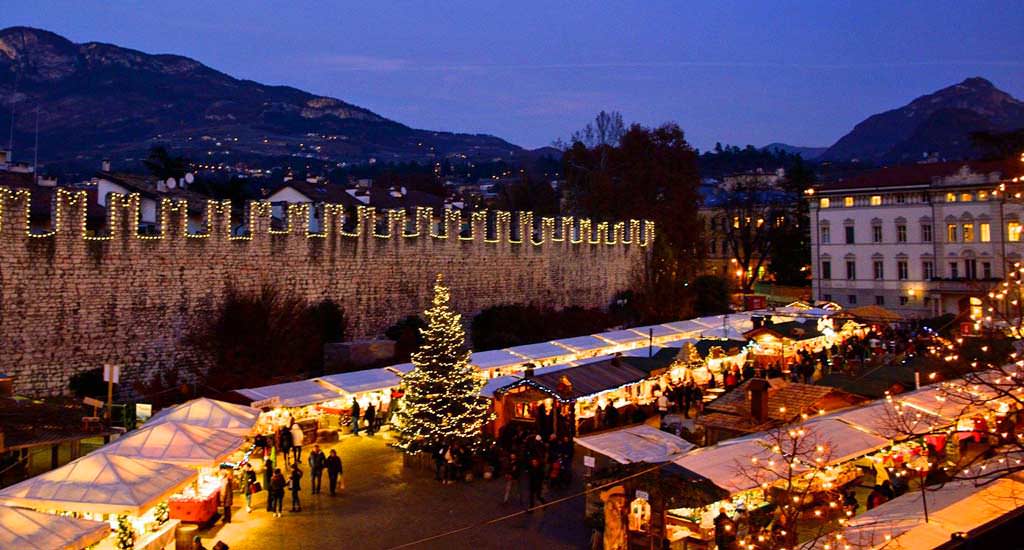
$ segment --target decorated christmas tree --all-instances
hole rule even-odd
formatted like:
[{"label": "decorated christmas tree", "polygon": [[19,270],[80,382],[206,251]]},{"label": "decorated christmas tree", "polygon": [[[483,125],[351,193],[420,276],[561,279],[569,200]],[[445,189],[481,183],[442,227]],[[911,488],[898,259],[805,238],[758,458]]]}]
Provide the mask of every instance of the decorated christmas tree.
[{"label": "decorated christmas tree", "polygon": [[396,412],[396,423],[399,434],[399,446],[409,454],[433,450],[444,444],[457,442],[469,449],[477,448],[481,440],[483,426],[490,418],[489,406],[479,395],[485,381],[477,368],[469,364],[469,352],[464,346],[465,337],[460,315],[452,310],[449,304],[450,294],[439,275],[435,284],[431,307],[425,313],[427,327],[422,329],[423,345],[410,357],[415,368],[403,377],[405,392],[402,409]]}]

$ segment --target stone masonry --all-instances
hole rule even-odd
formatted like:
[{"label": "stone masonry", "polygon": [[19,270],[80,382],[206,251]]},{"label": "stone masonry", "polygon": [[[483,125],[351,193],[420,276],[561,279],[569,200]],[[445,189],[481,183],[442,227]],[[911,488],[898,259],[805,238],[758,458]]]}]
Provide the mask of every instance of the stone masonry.
[{"label": "stone masonry", "polygon": [[308,232],[309,205],[290,205],[287,230],[272,230],[270,204],[256,201],[247,207],[246,235],[232,235],[231,207],[227,202],[207,201],[205,234],[188,233],[186,204],[166,198],[161,206],[159,236],[138,235],[139,197],[114,195],[109,202],[107,228],[99,236],[85,226],[85,192],[56,191],[53,230],[46,234],[31,233],[28,224],[29,193],[0,188],[0,373],[14,374],[16,392],[31,395],[65,393],[70,375],[108,363],[121,364],[125,383],[146,378],[160,370],[194,366],[196,358],[182,341],[191,324],[214,315],[229,285],[244,291],[257,291],[267,283],[310,300],[333,299],[345,310],[352,337],[374,336],[401,317],[419,312],[428,304],[433,280],[440,272],[452,289],[454,304],[465,316],[502,303],[534,303],[555,306],[606,307],[617,293],[628,288],[653,236],[653,223],[635,221],[610,224],[567,218],[534,220],[528,212],[514,216],[506,212],[472,214],[469,220],[450,210],[439,221],[429,209],[380,213],[366,207],[348,211],[337,205],[324,206],[324,234]]}]

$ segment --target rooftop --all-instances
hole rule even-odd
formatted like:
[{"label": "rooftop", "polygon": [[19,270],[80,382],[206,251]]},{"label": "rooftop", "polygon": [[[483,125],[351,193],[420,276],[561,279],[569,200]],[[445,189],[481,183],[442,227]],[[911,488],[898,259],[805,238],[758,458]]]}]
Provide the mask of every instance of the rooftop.
[{"label": "rooftop", "polygon": [[916,164],[883,168],[847,178],[823,183],[815,188],[821,193],[862,189],[866,190],[905,187],[924,187],[939,183],[942,179],[960,174],[965,175],[986,176],[982,178],[976,177],[972,180],[964,180],[964,182],[973,181],[984,183],[991,179],[1007,179],[1020,175],[1024,170],[1018,160],[1005,160],[1001,161],[975,161]]}]

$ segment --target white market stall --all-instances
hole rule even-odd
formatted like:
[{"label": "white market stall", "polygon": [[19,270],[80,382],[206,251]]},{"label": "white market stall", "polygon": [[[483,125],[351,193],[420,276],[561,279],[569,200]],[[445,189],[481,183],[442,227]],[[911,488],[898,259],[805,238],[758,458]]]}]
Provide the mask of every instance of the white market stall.
[{"label": "white market stall", "polygon": [[660,463],[669,461],[693,449],[695,445],[674,435],[645,424],[641,424],[621,429],[575,438],[575,444],[622,464],[637,463]]},{"label": "white market stall", "polygon": [[165,422],[130,432],[102,449],[108,454],[146,459],[170,464],[190,466],[198,470],[199,476],[196,484],[189,486],[180,495],[169,498],[170,518],[192,523],[205,523],[216,513],[224,488],[225,478],[220,475],[219,465],[243,445],[243,438],[226,432],[175,422]]},{"label": "white market stall", "polygon": [[550,342],[542,342],[540,343],[530,344],[512,347],[505,350],[514,355],[520,357],[523,361],[532,363],[536,366],[545,366],[569,362],[575,359],[576,354],[566,348],[554,344]]},{"label": "white market stall", "polygon": [[308,443],[314,442],[324,415],[318,405],[339,400],[341,394],[332,387],[315,379],[311,379],[252,388],[239,389],[234,392],[253,400],[251,406],[267,411],[261,414],[256,431],[262,435],[273,435],[278,429],[290,427],[293,420],[299,423],[305,433],[310,436]]},{"label": "white market stall", "polygon": [[[75,514],[81,518],[107,521],[112,529],[117,529],[117,516],[125,516],[137,535],[135,550],[157,550],[172,545],[178,521],[161,516],[158,506],[186,487],[197,478],[197,471],[192,468],[111,454],[99,450],[69,463],[64,466],[0,490],[0,504],[28,508],[38,511]],[[109,537],[100,544],[100,548],[114,548]]]},{"label": "white market stall", "polygon": [[504,349],[488,350],[489,351],[472,352],[469,363],[478,368],[491,378],[499,376],[511,374],[522,370],[522,366],[527,360],[519,356],[515,355]]},{"label": "white market stall", "polygon": [[86,520],[37,512],[28,509],[0,506],[0,548],[26,550],[83,550],[107,537],[110,532],[110,526],[105,522]]},{"label": "white market stall", "polygon": [[252,433],[259,419],[260,411],[252,407],[205,398],[197,398],[185,403],[161,410],[146,422],[145,427],[165,422],[176,422],[224,431],[239,436],[247,436]]}]

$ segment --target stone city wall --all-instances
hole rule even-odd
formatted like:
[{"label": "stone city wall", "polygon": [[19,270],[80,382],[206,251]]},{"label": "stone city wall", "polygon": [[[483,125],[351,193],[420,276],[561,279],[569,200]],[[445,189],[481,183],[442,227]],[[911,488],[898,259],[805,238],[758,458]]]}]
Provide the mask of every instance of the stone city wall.
[{"label": "stone city wall", "polygon": [[489,306],[506,303],[534,303],[553,306],[607,307],[617,292],[628,288],[654,234],[651,222],[599,223],[568,218],[534,220],[530,213],[473,213],[467,221],[454,211],[446,211],[439,221],[429,209],[380,213],[364,207],[348,211],[337,205],[323,206],[323,233],[309,233],[309,205],[289,206],[287,230],[272,230],[270,204],[254,201],[247,209],[246,235],[233,235],[230,202],[207,201],[205,233],[189,233],[186,203],[164,198],[160,207],[159,235],[138,234],[139,197],[114,195],[109,203],[106,226],[99,235],[85,226],[85,192],[56,191],[52,230],[44,234],[29,229],[29,192],[0,188],[0,373],[14,374],[16,392],[32,395],[65,393],[70,375],[108,363],[121,364],[126,383],[145,378],[162,369],[182,369],[196,364],[196,357],[182,341],[191,323],[214,315],[229,285],[244,291],[256,291],[268,283],[313,301],[329,298],[344,308],[352,337],[375,336],[401,317],[422,311],[429,302],[433,279],[441,272],[452,289],[454,306],[467,316]]}]

